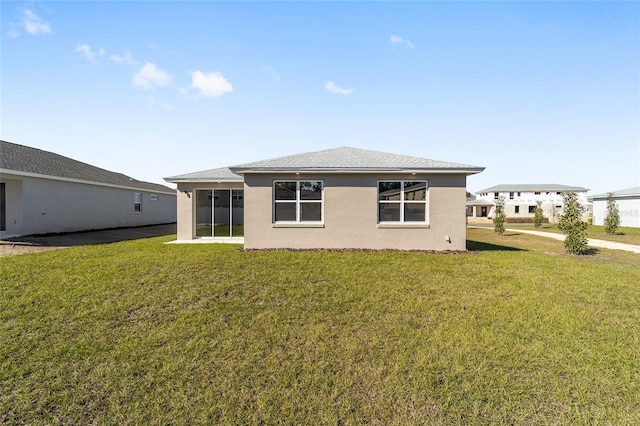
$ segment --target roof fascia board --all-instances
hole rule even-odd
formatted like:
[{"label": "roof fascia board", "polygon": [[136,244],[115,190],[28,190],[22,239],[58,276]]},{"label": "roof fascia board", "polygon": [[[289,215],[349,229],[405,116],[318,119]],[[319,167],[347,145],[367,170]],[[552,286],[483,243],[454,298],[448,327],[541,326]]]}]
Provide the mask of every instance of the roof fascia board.
[{"label": "roof fascia board", "polygon": [[364,168],[354,169],[349,168],[341,169],[306,168],[292,169],[278,168],[268,169],[232,168],[230,169],[237,174],[272,174],[277,173],[282,174],[287,173],[291,174],[302,173],[346,174],[369,174],[373,173],[380,174],[396,174],[400,173],[423,174],[474,174],[482,172],[485,168],[465,168],[455,169],[453,168],[443,169],[384,169],[372,168],[368,169]]},{"label": "roof fascia board", "polygon": [[543,192],[588,192],[588,188],[572,188],[568,189],[560,188],[547,188],[543,187],[535,188],[529,188],[525,189],[521,188],[499,188],[491,187],[493,188],[488,188],[474,192],[477,194],[488,192]]},{"label": "roof fascia board", "polygon": [[[613,199],[626,198],[636,198],[640,197],[640,194],[627,194],[617,195],[613,194]],[[606,195],[599,195],[589,196],[586,198],[593,200],[597,199],[598,200],[606,200],[609,196],[605,194]]]},{"label": "roof fascia board", "polygon": [[172,183],[197,183],[210,182],[233,183],[243,183],[244,181],[243,179],[207,178],[184,178],[182,179],[164,178],[165,181]]},{"label": "roof fascia board", "polygon": [[146,188],[141,188],[133,186],[127,186],[111,184],[106,183],[89,181],[77,179],[54,176],[27,172],[3,169],[0,174],[0,178],[8,175],[20,177],[26,177],[60,181],[104,187],[120,189],[134,190],[142,192],[147,192],[158,193],[170,195],[177,195],[173,192],[160,190],[153,190]]}]

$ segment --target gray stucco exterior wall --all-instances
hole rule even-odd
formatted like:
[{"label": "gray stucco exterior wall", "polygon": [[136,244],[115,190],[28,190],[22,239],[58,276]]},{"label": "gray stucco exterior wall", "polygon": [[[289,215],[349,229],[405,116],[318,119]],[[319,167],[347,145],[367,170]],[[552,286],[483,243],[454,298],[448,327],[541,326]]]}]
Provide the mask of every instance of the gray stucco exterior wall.
[{"label": "gray stucco exterior wall", "polygon": [[[245,176],[245,248],[251,249],[274,248],[349,248],[418,250],[466,250],[466,218],[465,213],[466,191],[466,176],[462,174],[314,174],[307,173],[293,174],[249,174]],[[273,180],[302,180],[322,180],[324,184],[323,224],[298,224],[282,225],[273,223]],[[378,205],[377,184],[379,180],[427,180],[429,188],[427,194],[427,210],[428,224],[409,224],[387,225],[378,223]]]}]

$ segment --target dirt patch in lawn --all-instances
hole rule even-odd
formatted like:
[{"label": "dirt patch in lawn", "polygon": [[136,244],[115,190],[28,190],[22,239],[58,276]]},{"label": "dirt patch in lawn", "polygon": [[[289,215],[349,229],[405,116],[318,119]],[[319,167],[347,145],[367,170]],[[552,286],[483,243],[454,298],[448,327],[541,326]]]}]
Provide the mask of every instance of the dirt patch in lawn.
[{"label": "dirt patch in lawn", "polygon": [[36,235],[12,238],[0,240],[0,257],[5,256],[36,253],[65,248],[83,245],[111,243],[114,242],[167,235],[176,233],[176,223],[168,224],[146,226],[127,228],[120,228],[56,234]]}]

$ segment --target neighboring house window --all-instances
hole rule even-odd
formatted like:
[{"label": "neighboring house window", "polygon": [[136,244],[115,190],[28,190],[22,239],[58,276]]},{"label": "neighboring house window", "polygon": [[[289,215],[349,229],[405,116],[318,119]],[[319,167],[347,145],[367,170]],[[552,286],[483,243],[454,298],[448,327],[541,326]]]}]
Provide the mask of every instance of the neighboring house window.
[{"label": "neighboring house window", "polygon": [[5,183],[0,183],[0,231],[6,231],[6,192]]},{"label": "neighboring house window", "polygon": [[534,192],[534,195],[539,195],[542,193],[538,192]]},{"label": "neighboring house window", "polygon": [[428,189],[428,185],[427,181],[380,181],[378,184],[379,214],[379,222],[426,222],[426,193]]},{"label": "neighboring house window", "polygon": [[322,222],[323,187],[323,181],[274,181],[274,222]]},{"label": "neighboring house window", "polygon": [[517,195],[519,198],[521,196],[521,192],[518,192]]},{"label": "neighboring house window", "polygon": [[530,206],[528,207],[528,211],[530,214],[534,214],[535,212],[535,210],[536,206]]},{"label": "neighboring house window", "polygon": [[515,206],[515,212],[516,214],[520,213],[520,206]]},{"label": "neighboring house window", "polygon": [[140,193],[136,192],[135,194],[134,192],[134,212],[137,213],[141,213],[142,211],[142,193]]},{"label": "neighboring house window", "polygon": [[509,199],[514,199],[514,194],[515,193],[511,192],[509,194]]},{"label": "neighboring house window", "polygon": [[495,192],[494,195],[494,199],[497,199],[495,200],[499,199],[499,192]]}]

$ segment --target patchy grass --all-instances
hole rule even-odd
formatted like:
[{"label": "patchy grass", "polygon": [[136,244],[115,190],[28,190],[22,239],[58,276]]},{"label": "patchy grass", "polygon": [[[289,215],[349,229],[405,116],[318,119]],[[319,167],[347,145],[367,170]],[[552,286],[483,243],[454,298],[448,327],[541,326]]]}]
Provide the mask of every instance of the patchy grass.
[{"label": "patchy grass", "polygon": [[603,250],[590,257],[565,255],[562,242],[514,233],[496,236],[491,229],[469,230],[469,246],[479,253],[458,255],[386,252],[241,252],[229,245],[162,245],[169,237],[73,248],[37,254],[0,258],[0,422],[7,424],[363,424],[475,424],[640,424],[640,272],[637,254]]}]

